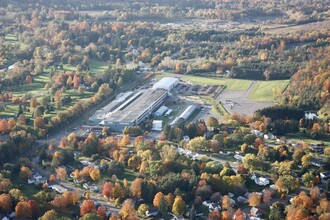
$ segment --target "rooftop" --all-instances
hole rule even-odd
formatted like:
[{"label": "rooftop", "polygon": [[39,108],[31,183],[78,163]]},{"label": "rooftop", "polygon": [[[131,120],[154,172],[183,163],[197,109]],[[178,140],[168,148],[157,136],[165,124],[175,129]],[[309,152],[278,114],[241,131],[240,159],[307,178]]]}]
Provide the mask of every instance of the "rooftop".
[{"label": "rooftop", "polygon": [[104,119],[106,120],[104,121],[119,122],[134,122],[137,117],[141,115],[144,111],[154,104],[159,98],[167,93],[167,91],[163,90],[146,90],[143,94],[139,96],[134,100],[130,100],[130,103],[125,103],[113,112],[107,115],[109,117]]}]

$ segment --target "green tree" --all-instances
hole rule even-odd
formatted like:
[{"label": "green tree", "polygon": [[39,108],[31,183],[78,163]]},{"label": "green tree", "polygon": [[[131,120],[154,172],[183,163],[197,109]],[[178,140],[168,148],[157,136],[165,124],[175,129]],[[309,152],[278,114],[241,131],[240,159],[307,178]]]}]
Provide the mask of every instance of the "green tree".
[{"label": "green tree", "polygon": [[312,187],[314,183],[315,179],[315,177],[312,173],[308,172],[306,173],[302,176],[302,181],[306,187]]},{"label": "green tree", "polygon": [[219,126],[219,122],[218,121],[215,117],[211,116],[210,115],[207,119],[207,124],[208,126],[213,128],[213,129],[218,127]]},{"label": "green tree", "polygon": [[183,200],[181,196],[176,196],[175,200],[173,204],[172,211],[175,215],[181,215],[185,213],[186,205],[185,201]]},{"label": "green tree", "polygon": [[301,162],[303,167],[308,167],[310,164],[313,158],[313,156],[309,154],[304,155],[301,159]]},{"label": "green tree", "polygon": [[279,202],[275,202],[275,204],[274,202],[270,208],[269,219],[272,220],[285,219],[285,205],[283,205],[283,204]]}]

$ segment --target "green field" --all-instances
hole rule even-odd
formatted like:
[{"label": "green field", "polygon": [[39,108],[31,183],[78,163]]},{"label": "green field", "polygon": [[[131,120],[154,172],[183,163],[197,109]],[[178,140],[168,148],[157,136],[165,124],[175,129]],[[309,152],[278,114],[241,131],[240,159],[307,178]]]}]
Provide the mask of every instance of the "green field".
[{"label": "green field", "polygon": [[23,50],[26,48],[27,48],[28,45],[22,42],[19,42],[17,36],[12,34],[7,34],[4,39],[9,42],[10,42],[15,45],[19,45],[20,49]]},{"label": "green field", "polygon": [[[99,61],[93,60],[91,60],[87,63],[89,63],[90,71],[91,75],[93,76],[98,73],[103,73],[105,69],[107,69],[110,65],[106,62]],[[64,70],[69,71],[76,72],[76,67],[75,65],[65,64],[63,66]]]},{"label": "green field", "polygon": [[278,80],[274,81],[258,81],[255,88],[249,95],[249,99],[253,101],[260,102],[267,102],[274,101],[278,100],[278,98],[286,88],[289,82],[289,80]]},{"label": "green field", "polygon": [[[231,79],[227,78],[211,77],[191,76],[189,75],[185,75],[181,77],[181,80],[195,84],[201,84],[220,85],[224,85],[226,86],[226,90],[247,90],[250,86],[252,82],[251,80]],[[175,77],[177,75],[173,74],[163,74],[155,76],[157,80],[157,78],[159,79],[165,77],[171,77],[171,76]]]}]

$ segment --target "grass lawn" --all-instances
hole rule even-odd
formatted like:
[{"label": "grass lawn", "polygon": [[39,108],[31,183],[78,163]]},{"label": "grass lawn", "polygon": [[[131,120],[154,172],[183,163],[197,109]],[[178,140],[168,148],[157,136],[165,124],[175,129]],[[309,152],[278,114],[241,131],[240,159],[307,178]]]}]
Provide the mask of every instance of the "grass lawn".
[{"label": "grass lawn", "polygon": [[[189,75],[185,75],[181,77],[181,80],[188,82],[190,82],[196,84],[201,84],[220,85],[224,85],[226,86],[226,90],[247,90],[250,86],[252,82],[251,80],[231,79],[228,78],[210,77],[195,76]],[[166,77],[175,77],[176,75],[177,74],[164,73],[166,74],[162,74],[156,75],[156,79],[160,79]]]},{"label": "grass lawn", "polygon": [[296,142],[300,142],[302,139],[305,142],[312,144],[319,144],[321,141],[326,145],[330,146],[330,136],[327,136],[323,137],[319,140],[315,140],[310,138],[309,135],[302,132],[297,132],[299,133],[294,133],[286,134],[286,138],[290,140],[291,141]]},{"label": "grass lawn", "polygon": [[[89,62],[90,70],[91,75],[93,76],[98,73],[103,73],[105,69],[107,69],[109,65],[107,62],[98,61],[94,60],[90,60]],[[76,66],[74,65],[68,64],[64,64],[63,66],[64,70],[69,71],[76,72]]]},{"label": "grass lawn", "polygon": [[276,80],[272,81],[258,81],[254,90],[249,95],[249,99],[253,101],[260,102],[265,102],[276,101],[276,95],[278,94],[282,94],[282,93],[286,88],[289,82],[289,80]]},{"label": "grass lawn", "polygon": [[18,41],[18,38],[13,34],[8,34],[5,36],[5,40],[12,41]]},{"label": "grass lawn", "polygon": [[230,115],[226,109],[224,108],[222,104],[218,104],[216,105],[212,105],[212,110],[214,113],[219,115],[225,118],[228,118]]},{"label": "grass lawn", "polygon": [[201,84],[220,85],[226,85],[226,90],[247,90],[251,84],[252,83],[250,80],[230,79],[226,78],[210,77],[190,76],[183,76],[181,79],[185,81],[197,84]]},{"label": "grass lawn", "polygon": [[125,169],[124,172],[118,175],[117,176],[118,179],[123,180],[126,178],[126,180],[130,183],[135,180],[138,175],[138,173],[128,169]]}]

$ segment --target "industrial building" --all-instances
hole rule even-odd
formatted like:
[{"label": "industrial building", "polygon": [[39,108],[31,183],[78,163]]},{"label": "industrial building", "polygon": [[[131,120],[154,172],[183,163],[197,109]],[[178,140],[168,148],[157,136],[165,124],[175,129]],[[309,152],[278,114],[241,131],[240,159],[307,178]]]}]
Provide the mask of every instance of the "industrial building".
[{"label": "industrial building", "polygon": [[182,114],[174,119],[170,124],[171,127],[174,127],[179,124],[182,123],[186,122],[192,115],[197,109],[197,106],[193,105],[191,105],[187,107],[183,113],[182,111]]},{"label": "industrial building", "polygon": [[169,109],[165,106],[161,106],[154,114],[156,116],[163,116],[168,110]]},{"label": "industrial building", "polygon": [[153,85],[153,89],[155,90],[156,89],[163,89],[169,91],[170,91],[181,81],[177,78],[171,77],[167,77],[163,78]]},{"label": "industrial building", "polygon": [[153,112],[163,104],[165,98],[167,97],[168,93],[166,90],[160,89],[153,90],[149,89],[149,90],[140,91],[132,96],[123,103],[113,111],[106,114],[104,118],[100,123],[100,125],[108,126],[113,130],[117,131],[121,131],[127,126],[133,126],[140,125],[144,120],[150,116],[152,112]]},{"label": "industrial building", "polygon": [[105,118],[108,113],[113,111],[114,110],[120,105],[131,97],[134,93],[131,91],[124,93],[119,93],[121,94],[117,95],[116,99],[104,107],[96,111],[89,119],[89,121],[94,122],[92,123],[98,124]]}]

